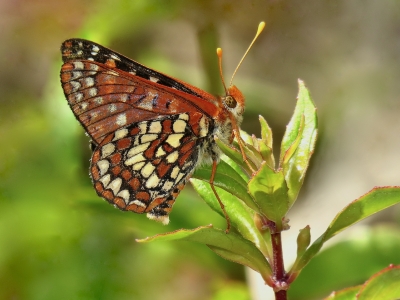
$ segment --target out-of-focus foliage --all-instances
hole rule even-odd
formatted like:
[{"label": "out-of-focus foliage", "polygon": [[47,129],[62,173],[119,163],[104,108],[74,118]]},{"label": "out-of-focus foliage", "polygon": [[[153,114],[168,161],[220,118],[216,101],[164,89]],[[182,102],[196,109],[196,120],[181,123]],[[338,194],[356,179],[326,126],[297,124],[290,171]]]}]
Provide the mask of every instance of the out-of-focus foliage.
[{"label": "out-of-focus foliage", "polygon": [[330,247],[314,258],[304,269],[298,278],[292,285],[289,291],[289,297],[300,300],[304,299],[321,299],[332,291],[337,291],[345,288],[362,284],[371,276],[392,264],[396,265],[400,264],[400,258],[399,254],[400,244],[400,233],[398,227],[387,225],[382,225],[373,229],[363,228],[355,230],[349,238]]}]

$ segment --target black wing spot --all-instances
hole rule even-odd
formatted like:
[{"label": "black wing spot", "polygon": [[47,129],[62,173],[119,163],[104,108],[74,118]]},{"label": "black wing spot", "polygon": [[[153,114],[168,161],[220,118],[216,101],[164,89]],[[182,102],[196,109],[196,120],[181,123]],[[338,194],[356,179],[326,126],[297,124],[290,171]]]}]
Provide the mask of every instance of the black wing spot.
[{"label": "black wing spot", "polygon": [[168,109],[169,109],[170,106],[172,102],[170,99],[168,99],[165,105],[167,110]]},{"label": "black wing spot", "polygon": [[89,146],[91,151],[94,152],[97,147],[97,145],[91,140],[90,139]]},{"label": "black wing spot", "polygon": [[152,106],[153,108],[157,106],[158,104],[158,100],[159,96],[157,93],[152,100]]}]

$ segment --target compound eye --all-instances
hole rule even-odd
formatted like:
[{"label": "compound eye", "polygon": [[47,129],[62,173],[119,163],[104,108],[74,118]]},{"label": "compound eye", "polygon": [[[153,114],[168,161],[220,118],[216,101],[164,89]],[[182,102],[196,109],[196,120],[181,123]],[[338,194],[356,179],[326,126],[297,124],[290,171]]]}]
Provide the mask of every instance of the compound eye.
[{"label": "compound eye", "polygon": [[235,108],[237,105],[237,101],[231,96],[229,95],[224,98],[224,103],[227,107],[231,108]]}]

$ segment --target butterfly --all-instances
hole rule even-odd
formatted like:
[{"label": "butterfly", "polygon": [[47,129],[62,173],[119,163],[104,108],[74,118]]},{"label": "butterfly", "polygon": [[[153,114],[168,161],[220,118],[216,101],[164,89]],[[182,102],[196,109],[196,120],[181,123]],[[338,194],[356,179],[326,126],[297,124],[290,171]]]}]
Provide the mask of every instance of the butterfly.
[{"label": "butterfly", "polygon": [[[214,177],[221,152],[214,139],[215,136],[225,143],[231,143],[238,134],[245,106],[244,97],[237,87],[232,84],[226,91],[226,96],[216,97],[196,87],[146,67],[120,54],[98,44],[84,39],[70,39],[63,42],[61,48],[63,63],[60,74],[62,87],[68,103],[75,116],[92,140],[93,150],[90,165],[90,173],[94,187],[98,195],[122,210],[132,211],[136,213],[147,213],[148,218],[168,224],[171,210],[176,198],[197,167],[203,164],[212,164],[211,186],[222,208],[224,207],[213,185]],[[223,209],[230,230],[229,218]]]}]

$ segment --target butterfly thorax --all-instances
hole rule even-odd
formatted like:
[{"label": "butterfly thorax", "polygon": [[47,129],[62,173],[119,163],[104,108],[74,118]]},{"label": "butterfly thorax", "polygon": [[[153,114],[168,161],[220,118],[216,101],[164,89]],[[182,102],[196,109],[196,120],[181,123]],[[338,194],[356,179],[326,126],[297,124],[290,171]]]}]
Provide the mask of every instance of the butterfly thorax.
[{"label": "butterfly thorax", "polygon": [[244,111],[244,97],[240,91],[236,86],[231,86],[228,90],[227,95],[220,97],[217,105],[219,106],[217,110],[219,112],[214,121],[214,129],[202,145],[200,158],[198,164],[210,164],[214,161],[219,161],[221,151],[215,142],[214,137],[216,137],[226,144],[231,144],[234,137],[233,130],[238,130],[243,118],[242,115]]}]

